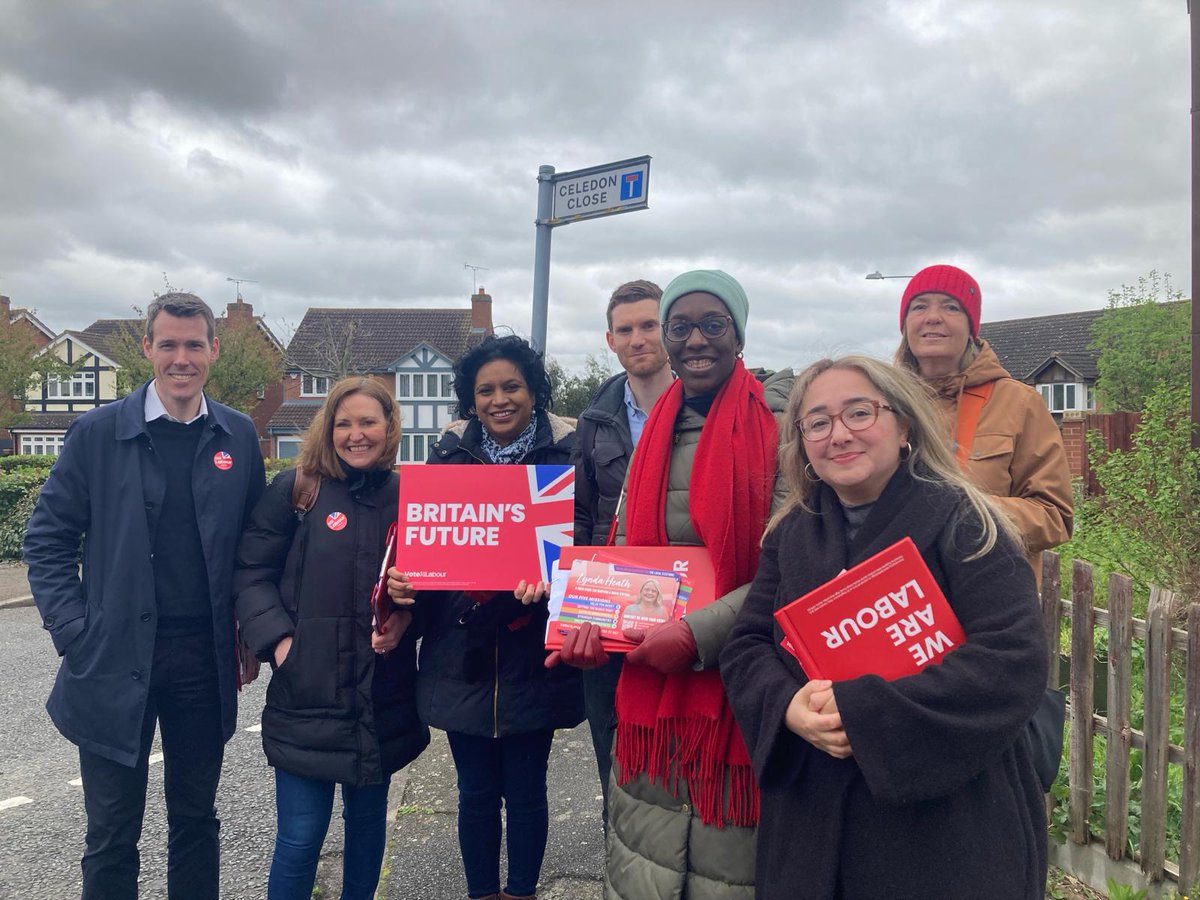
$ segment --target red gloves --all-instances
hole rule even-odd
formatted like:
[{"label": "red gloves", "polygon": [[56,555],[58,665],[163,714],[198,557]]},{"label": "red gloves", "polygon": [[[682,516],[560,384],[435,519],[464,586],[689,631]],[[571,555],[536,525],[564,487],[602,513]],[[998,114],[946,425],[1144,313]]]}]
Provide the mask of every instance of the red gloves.
[{"label": "red gloves", "polygon": [[590,623],[583,623],[579,629],[573,631],[564,637],[562,650],[549,653],[545,661],[546,668],[553,668],[561,661],[580,669],[592,669],[608,664],[609,656],[601,645],[600,628]]},{"label": "red gloves", "polygon": [[641,645],[627,654],[627,662],[648,666],[664,674],[689,670],[698,659],[698,652],[694,634],[684,621],[671,621],[654,627],[647,631],[630,629],[623,631],[623,637]]},{"label": "red gloves", "polygon": [[[698,653],[694,636],[689,626],[680,620],[653,626],[650,630],[627,629],[623,631],[623,637],[640,645],[628,653],[627,660],[632,663],[648,666],[664,674],[689,670],[697,660]],[[545,666],[551,669],[561,661],[580,669],[593,669],[607,664],[610,655],[602,648],[599,627],[585,622],[580,628],[565,636],[562,649],[551,653],[546,657]]]}]

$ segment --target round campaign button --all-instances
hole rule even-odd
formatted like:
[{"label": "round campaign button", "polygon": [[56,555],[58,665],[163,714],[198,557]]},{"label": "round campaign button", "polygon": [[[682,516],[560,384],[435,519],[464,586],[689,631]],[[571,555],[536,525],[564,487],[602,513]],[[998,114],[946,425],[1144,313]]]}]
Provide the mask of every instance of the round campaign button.
[{"label": "round campaign button", "polygon": [[344,529],[348,522],[347,516],[341,512],[334,512],[329,514],[326,520],[327,527],[333,531],[340,531]]},{"label": "round campaign button", "polygon": [[222,471],[226,471],[232,468],[233,464],[233,458],[227,451],[219,451],[214,454],[213,461],[215,467]]}]

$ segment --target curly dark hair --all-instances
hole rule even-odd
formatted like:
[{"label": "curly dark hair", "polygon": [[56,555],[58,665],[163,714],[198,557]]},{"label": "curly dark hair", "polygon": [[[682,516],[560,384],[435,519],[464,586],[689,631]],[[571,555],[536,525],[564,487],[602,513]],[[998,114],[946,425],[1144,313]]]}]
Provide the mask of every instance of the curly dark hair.
[{"label": "curly dark hair", "polygon": [[517,366],[534,398],[534,410],[549,410],[552,406],[552,385],[546,371],[543,357],[524,339],[515,335],[501,336],[489,335],[479,344],[467,350],[454,367],[454,388],[457,399],[458,415],[465,418],[473,415],[475,406],[474,395],[475,382],[479,371],[484,365],[497,359],[505,359]]}]

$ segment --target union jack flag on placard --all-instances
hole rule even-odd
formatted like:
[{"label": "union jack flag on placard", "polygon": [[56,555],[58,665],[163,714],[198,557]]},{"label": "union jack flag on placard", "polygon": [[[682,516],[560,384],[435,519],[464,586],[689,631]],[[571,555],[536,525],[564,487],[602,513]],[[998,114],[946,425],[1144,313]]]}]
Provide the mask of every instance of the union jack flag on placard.
[{"label": "union jack flag on placard", "polygon": [[520,581],[547,581],[562,549],[573,544],[575,474],[573,465],[486,465],[452,466],[410,464],[401,466],[396,564],[417,589],[513,590]]}]

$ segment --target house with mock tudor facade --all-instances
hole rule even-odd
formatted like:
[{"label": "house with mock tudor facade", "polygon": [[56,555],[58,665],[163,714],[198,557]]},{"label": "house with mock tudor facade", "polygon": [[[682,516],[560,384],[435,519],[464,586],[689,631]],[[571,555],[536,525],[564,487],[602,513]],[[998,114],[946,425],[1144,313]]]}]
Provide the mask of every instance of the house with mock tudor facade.
[{"label": "house with mock tudor facade", "polygon": [[456,416],[452,376],[453,366],[466,350],[492,332],[492,298],[480,287],[466,309],[372,308],[309,308],[289,344],[285,364],[284,399],[266,427],[271,444],[269,456],[292,458],[298,454],[304,434],[334,382],[344,375],[363,374],[384,383],[400,407],[403,431],[397,462],[424,462],[431,443]]}]

